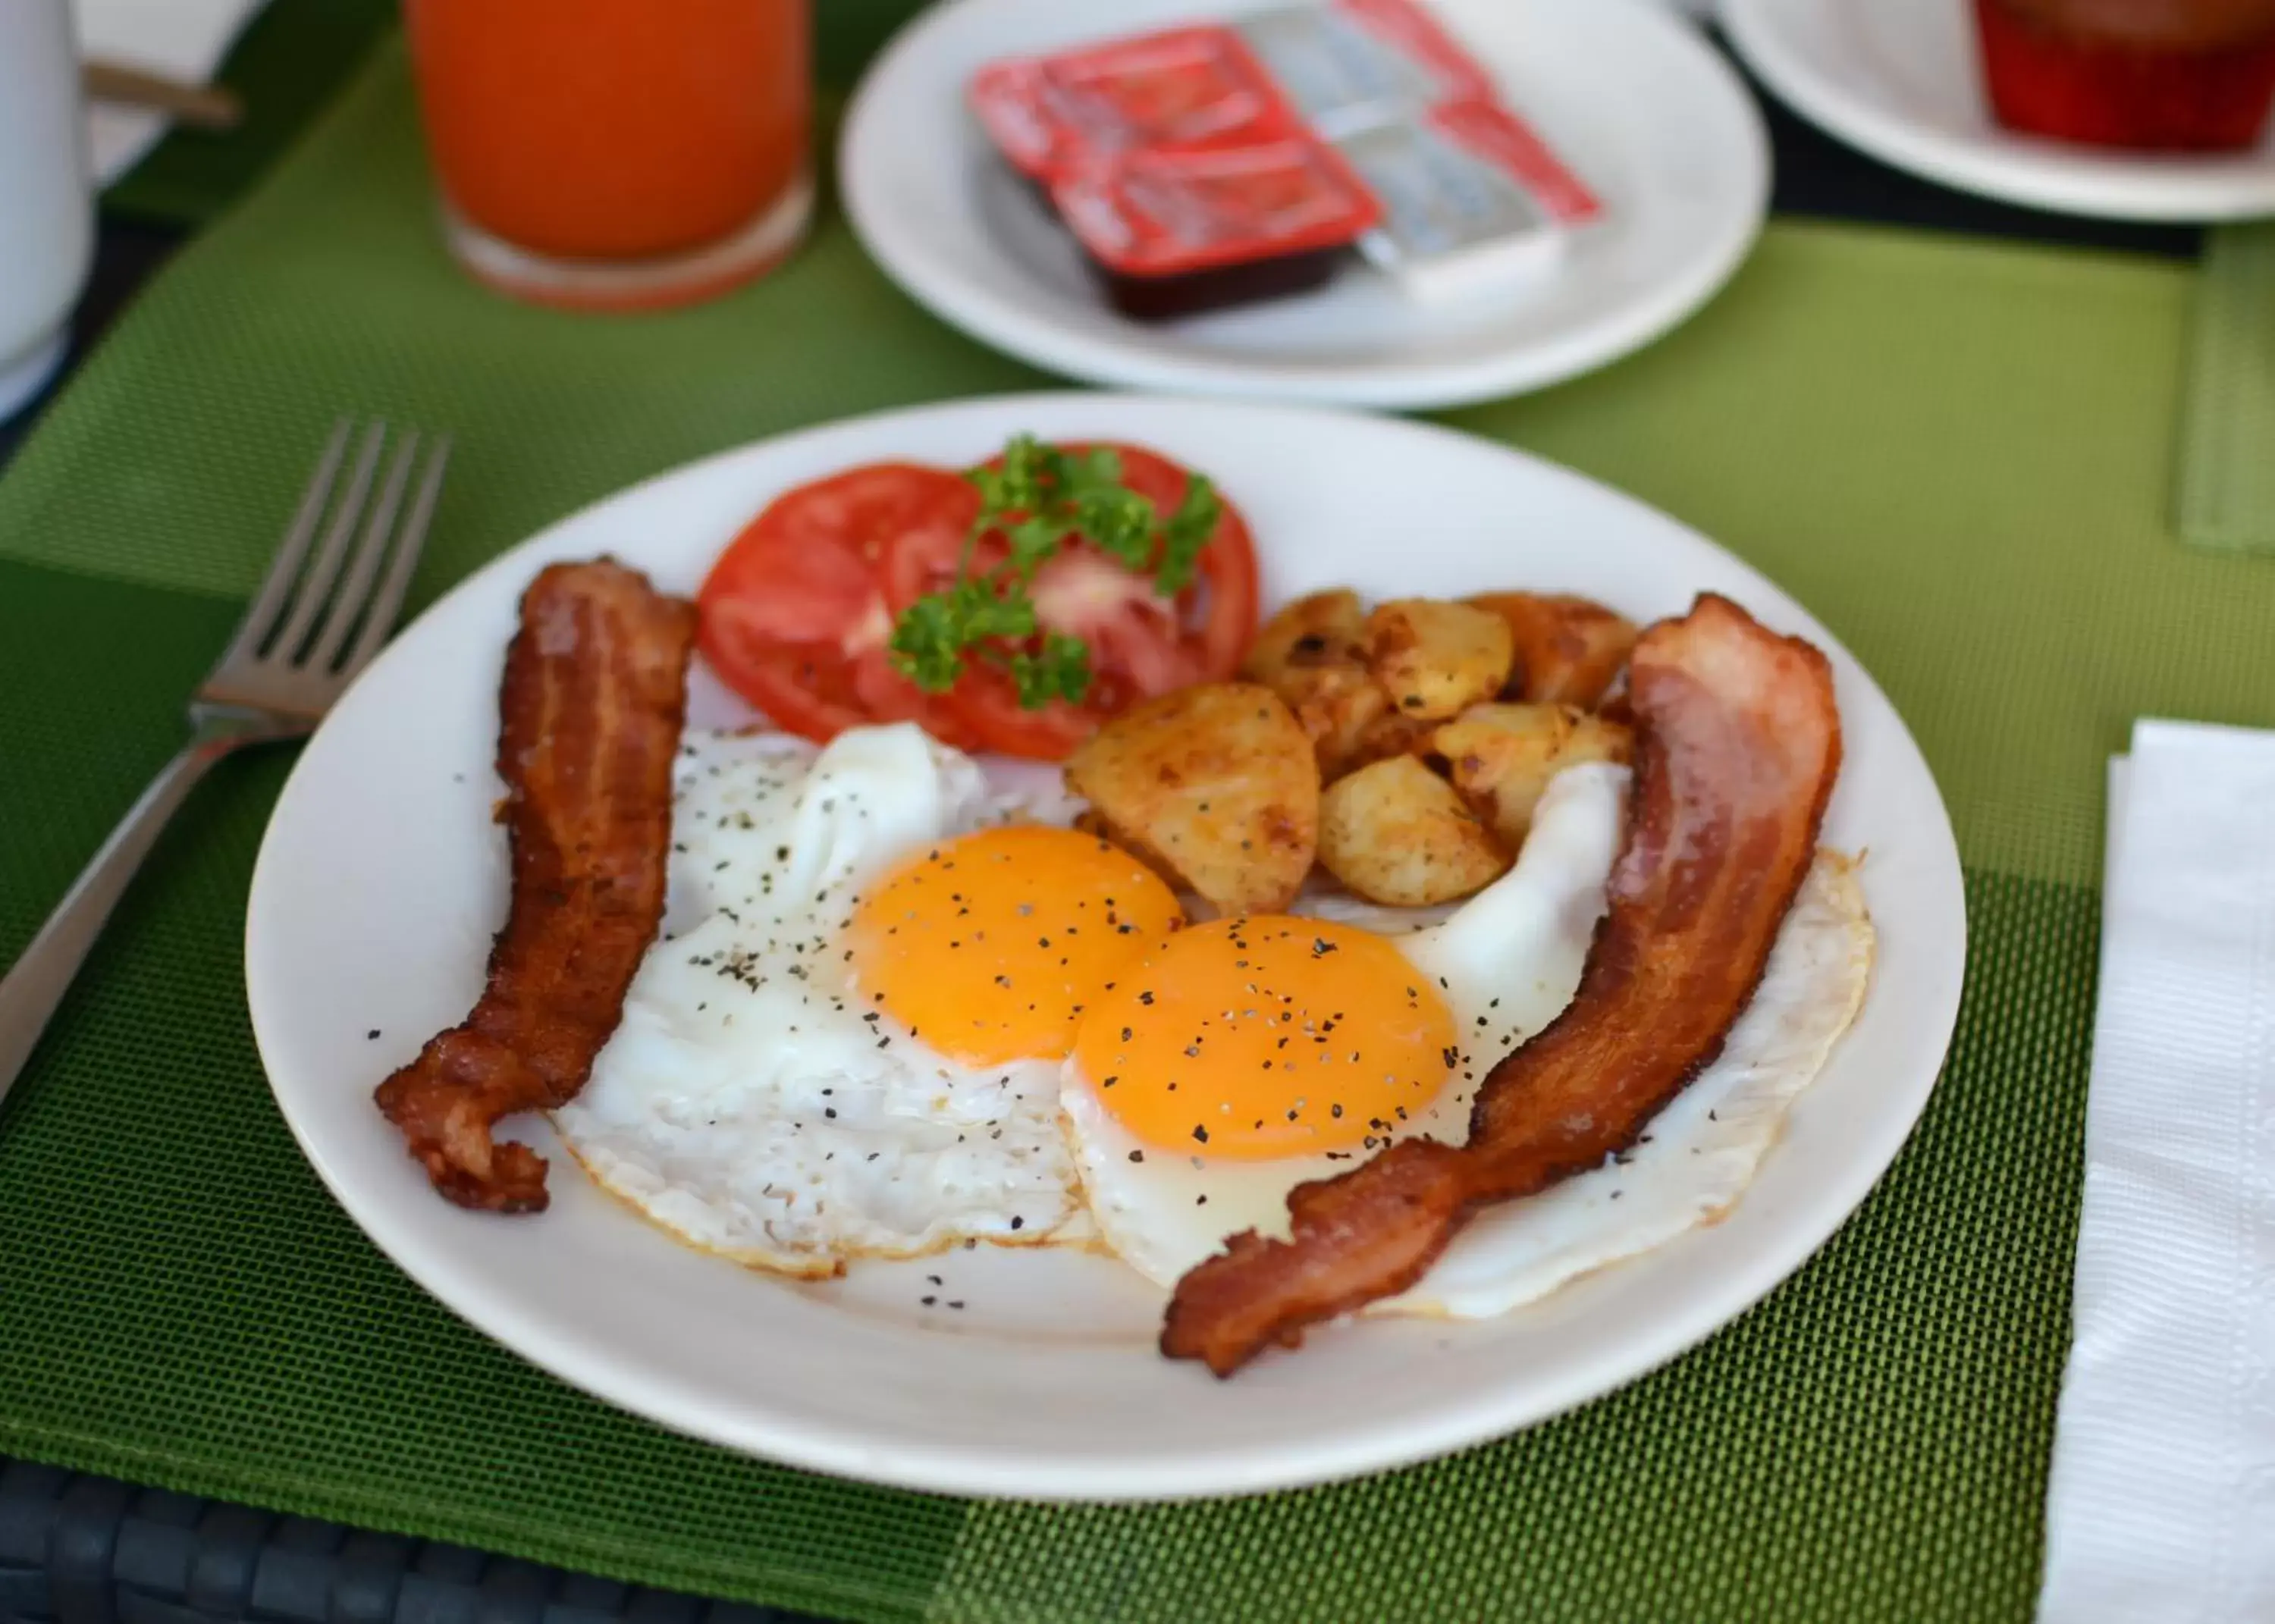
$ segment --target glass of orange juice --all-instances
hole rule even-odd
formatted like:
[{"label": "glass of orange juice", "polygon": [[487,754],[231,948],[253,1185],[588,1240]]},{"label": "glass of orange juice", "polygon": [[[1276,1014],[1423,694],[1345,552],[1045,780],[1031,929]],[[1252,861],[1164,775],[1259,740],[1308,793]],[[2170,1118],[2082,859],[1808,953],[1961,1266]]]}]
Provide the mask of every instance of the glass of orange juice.
[{"label": "glass of orange juice", "polygon": [[482,282],[516,297],[584,309],[647,309],[704,298],[756,276],[788,255],[802,236],[812,207],[811,0],[404,0],[406,27],[447,238],[457,259]]}]

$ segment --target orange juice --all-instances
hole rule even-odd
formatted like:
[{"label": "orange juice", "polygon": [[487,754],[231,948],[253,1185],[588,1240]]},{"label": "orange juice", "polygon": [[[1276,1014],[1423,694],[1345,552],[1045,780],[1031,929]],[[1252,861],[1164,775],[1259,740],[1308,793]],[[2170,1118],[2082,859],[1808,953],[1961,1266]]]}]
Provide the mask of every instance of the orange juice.
[{"label": "orange juice", "polygon": [[810,0],[404,0],[407,28],[430,150],[454,249],[476,274],[514,292],[568,304],[638,306],[698,298],[761,271],[794,245],[810,206]]}]

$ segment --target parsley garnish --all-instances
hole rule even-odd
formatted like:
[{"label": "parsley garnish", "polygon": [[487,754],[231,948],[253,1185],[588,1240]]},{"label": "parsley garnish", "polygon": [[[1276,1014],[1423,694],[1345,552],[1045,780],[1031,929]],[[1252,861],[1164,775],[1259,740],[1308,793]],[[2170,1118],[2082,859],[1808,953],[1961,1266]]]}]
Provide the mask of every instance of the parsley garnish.
[{"label": "parsley garnish", "polygon": [[[1160,594],[1172,597],[1191,583],[1200,553],[1217,527],[1222,505],[1208,479],[1194,474],[1175,513],[1163,517],[1150,499],[1124,485],[1120,456],[1109,448],[1072,453],[1023,434],[1010,441],[998,466],[977,468],[965,476],[979,492],[980,504],[953,585],[917,600],[897,618],[888,644],[894,665],[922,688],[936,693],[952,689],[976,657],[1009,673],[1023,708],[1039,709],[1058,699],[1078,704],[1093,677],[1088,647],[1080,638],[1040,626],[1028,587],[1041,567],[1069,544],[1085,541],[1150,581]],[[1002,562],[981,574],[971,567],[975,543],[991,531],[1002,536],[1008,551]]]}]

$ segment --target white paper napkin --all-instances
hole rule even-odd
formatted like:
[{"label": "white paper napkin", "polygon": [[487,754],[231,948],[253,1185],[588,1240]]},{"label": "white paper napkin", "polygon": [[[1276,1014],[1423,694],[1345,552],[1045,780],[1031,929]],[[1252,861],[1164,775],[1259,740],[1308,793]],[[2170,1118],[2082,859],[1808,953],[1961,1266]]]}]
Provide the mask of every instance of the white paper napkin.
[{"label": "white paper napkin", "polygon": [[2242,1623],[2275,1620],[2275,734],[2145,721],[2135,727],[2130,759],[2112,762],[2099,995],[2087,1118],[2087,1170],[2076,1265],[2074,1341],[2061,1396],[2048,1498],[2046,1567],[2038,1615],[2045,1624]]},{"label": "white paper napkin", "polygon": [[[116,61],[149,72],[198,82],[207,81],[218,68],[233,40],[266,0],[72,0],[83,56]],[[97,187],[107,186],[132,166],[165,132],[167,121],[158,114],[104,105],[89,105],[87,121],[91,168]]]}]

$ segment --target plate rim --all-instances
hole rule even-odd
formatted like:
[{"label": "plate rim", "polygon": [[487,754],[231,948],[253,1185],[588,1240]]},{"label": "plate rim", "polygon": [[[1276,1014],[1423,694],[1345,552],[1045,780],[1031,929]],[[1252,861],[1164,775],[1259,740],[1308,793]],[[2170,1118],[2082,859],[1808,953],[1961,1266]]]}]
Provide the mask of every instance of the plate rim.
[{"label": "plate rim", "polygon": [[2191,161],[2141,155],[2103,154],[1999,132],[1976,138],[1901,117],[1853,90],[1849,80],[1824,68],[1788,27],[1788,20],[1801,7],[1851,7],[1856,0],[1723,0],[1722,28],[1746,64],[1787,106],[1828,135],[1893,168],[1961,192],[2041,211],[2151,224],[2199,224],[2275,215],[2275,160],[2264,159],[2256,170],[2231,157]]},{"label": "plate rim", "polygon": [[1689,271],[1581,335],[1455,362],[1308,365],[1207,358],[1153,351],[1138,339],[1069,330],[1033,316],[984,283],[934,273],[918,234],[905,229],[871,194],[880,170],[869,154],[893,145],[877,134],[888,76],[929,49],[934,39],[989,11],[1009,11],[1028,0],[947,0],[903,24],[865,69],[848,104],[835,151],[839,193],[858,240],[896,286],[941,321],[1025,363],[1097,386],[1402,411],[1447,409],[1536,391],[1599,369],[1657,342],[1712,302],[1748,260],[1767,222],[1772,176],[1770,140],[1761,110],[1733,68],[1691,25],[1649,0],[1576,0],[1587,7],[1616,9],[1670,34],[1704,82],[1712,81],[1735,113],[1750,157],[1747,207],[1710,253],[1701,253]]},{"label": "plate rim", "polygon": [[[313,752],[303,750],[265,826],[248,897],[243,948],[249,1016],[271,1094],[296,1143],[342,1210],[396,1267],[460,1319],[524,1361],[601,1401],[684,1435],[765,1461],[898,1488],[984,1499],[1122,1504],[1198,1499],[1336,1482],[1404,1467],[1514,1434],[1628,1386],[1725,1330],[1816,1256],[1855,1214],[1912,1137],[1947,1061],[1961,1001],[1961,978],[1953,974],[1942,1009],[1927,1012],[1936,1061],[1913,1086],[1901,1130],[1840,1166],[1837,1190],[1807,1222],[1789,1218],[1759,1247],[1733,1261],[1712,1315],[1660,1315],[1624,1342],[1609,1369],[1572,1377],[1548,1402],[1517,1383],[1482,1391],[1394,1434],[1328,1432],[1299,1446],[1283,1443],[1249,1456],[1146,1462],[979,1452],[962,1443],[899,1439],[888,1449],[777,1407],[760,1426],[726,1425],[682,1407],[676,1381],[661,1383],[608,1347],[564,1341],[510,1297],[486,1296],[408,1254],[385,1223],[386,1199],[343,1177],[271,1064],[279,1018],[257,946],[268,893],[277,885],[275,831]],[[1964,966],[1969,933],[1961,862],[1940,789],[1908,725],[1868,670],[1817,617],[1750,563],[1649,502],[1546,457],[1451,427],[1323,406],[1069,389],[971,397],[865,412],[757,438],[661,470],[560,516],[465,575],[397,637],[494,577],[515,575],[594,511],[790,441],[888,429],[896,421],[975,412],[1044,413],[1068,404],[1108,401],[1155,412],[1192,411],[1366,425],[1369,433],[1459,442],[1470,453],[1524,464],[1534,474],[1635,513],[1726,560],[1796,606],[1823,641],[1870,686],[1942,815],[1934,829],[1957,900],[1949,949]],[[392,643],[365,676],[396,652]]]}]

